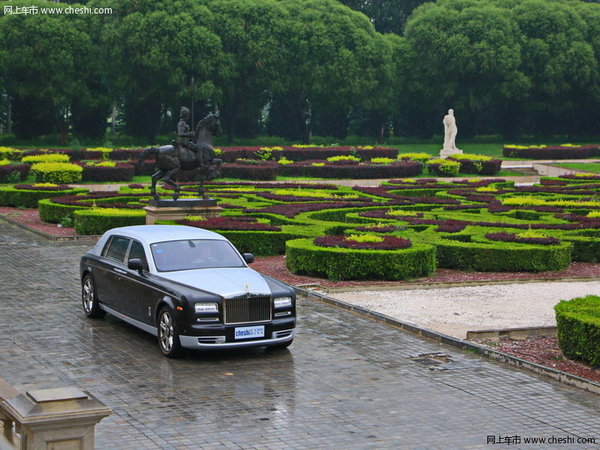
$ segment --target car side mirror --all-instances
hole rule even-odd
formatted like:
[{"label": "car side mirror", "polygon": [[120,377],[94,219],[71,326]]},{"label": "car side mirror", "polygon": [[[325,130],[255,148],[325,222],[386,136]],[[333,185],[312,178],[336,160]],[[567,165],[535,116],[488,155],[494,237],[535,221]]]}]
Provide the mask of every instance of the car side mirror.
[{"label": "car side mirror", "polygon": [[245,253],[242,255],[244,260],[247,264],[250,264],[254,262],[255,258],[253,254],[251,253]]},{"label": "car side mirror", "polygon": [[144,266],[142,260],[137,258],[133,258],[135,259],[130,259],[128,262],[128,267],[129,269],[138,271],[141,274],[144,269]]}]

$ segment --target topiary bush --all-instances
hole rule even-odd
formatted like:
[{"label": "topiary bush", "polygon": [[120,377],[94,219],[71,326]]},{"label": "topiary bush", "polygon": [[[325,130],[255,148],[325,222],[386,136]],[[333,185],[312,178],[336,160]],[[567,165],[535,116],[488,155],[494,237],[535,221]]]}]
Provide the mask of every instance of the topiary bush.
[{"label": "topiary bush", "polygon": [[47,186],[47,189],[42,189],[38,186],[34,185],[23,185],[19,186],[8,186],[0,187],[0,205],[14,207],[37,208],[39,200],[46,199],[62,195],[74,195],[87,192],[87,190],[79,188],[73,189],[67,186]]},{"label": "topiary bush", "polygon": [[144,210],[134,210],[110,208],[92,208],[84,210],[78,210],[73,213],[75,230],[79,234],[86,235],[95,234],[101,234],[108,230],[113,228],[134,225],[143,225],[146,221],[146,214]]},{"label": "topiary bush", "polygon": [[584,297],[577,298],[567,301],[562,301],[554,307],[557,324],[557,333],[560,347],[565,355],[569,358],[583,361],[594,367],[600,367],[600,297],[591,295]]},{"label": "topiary bush", "polygon": [[22,157],[21,161],[24,163],[33,163],[31,164],[40,163],[52,163],[50,162],[59,163],[69,163],[70,159],[69,155],[65,154],[53,153],[40,153],[42,154],[26,156]]},{"label": "topiary bush", "polygon": [[75,164],[56,162],[49,162],[45,163],[41,163],[33,164],[31,168],[31,172],[35,177],[36,182],[45,182],[61,184],[66,183],[76,183],[81,181],[83,169],[81,166]]},{"label": "topiary bush", "polygon": [[120,163],[109,161],[99,163],[83,165],[82,180],[85,181],[96,181],[100,182],[111,181],[118,182],[131,181],[134,175],[134,166],[130,164]]},{"label": "topiary bush", "polygon": [[361,250],[333,247],[320,247],[314,244],[312,239],[297,239],[288,241],[286,245],[286,263],[289,270],[294,273],[312,275],[325,276],[332,280],[364,279],[399,280],[428,276],[434,272],[436,267],[435,254],[435,249],[432,245],[424,244],[414,244],[409,248],[398,250]]}]

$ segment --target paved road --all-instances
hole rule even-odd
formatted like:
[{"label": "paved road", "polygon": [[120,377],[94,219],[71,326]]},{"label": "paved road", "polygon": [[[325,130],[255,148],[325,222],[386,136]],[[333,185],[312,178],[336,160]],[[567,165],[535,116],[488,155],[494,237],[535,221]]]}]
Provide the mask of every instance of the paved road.
[{"label": "paved road", "polygon": [[[78,259],[88,246],[81,243],[51,243],[0,221],[0,375],[21,390],[75,385],[92,392],[115,411],[97,426],[97,447],[106,449],[195,448],[490,448],[506,446],[505,436],[514,437],[511,448],[537,448],[524,443],[524,438],[594,438],[600,443],[600,399],[594,395],[402,333],[397,330],[321,303],[303,302],[299,306],[300,326],[296,342],[285,352],[254,350],[212,354],[196,353],[181,361],[162,358],[153,338],[116,319],[90,320],[82,315],[79,302]],[[415,356],[436,353],[447,354],[435,366],[433,360]],[[568,444],[555,448],[593,448],[589,445]],[[496,445],[487,444],[488,435],[496,440]]]}]

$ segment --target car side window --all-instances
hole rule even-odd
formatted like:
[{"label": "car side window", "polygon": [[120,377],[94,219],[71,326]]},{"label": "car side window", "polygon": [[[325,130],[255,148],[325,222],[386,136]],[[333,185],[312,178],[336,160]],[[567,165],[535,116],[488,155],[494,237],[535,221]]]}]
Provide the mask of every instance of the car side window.
[{"label": "car side window", "polygon": [[124,263],[126,253],[129,246],[130,239],[123,237],[113,236],[107,246],[105,250],[104,255],[108,258],[119,262]]},{"label": "car side window", "polygon": [[142,263],[145,270],[148,270],[148,265],[147,260],[143,246],[140,242],[133,240],[131,246],[128,258],[129,260],[134,259],[141,259]]}]

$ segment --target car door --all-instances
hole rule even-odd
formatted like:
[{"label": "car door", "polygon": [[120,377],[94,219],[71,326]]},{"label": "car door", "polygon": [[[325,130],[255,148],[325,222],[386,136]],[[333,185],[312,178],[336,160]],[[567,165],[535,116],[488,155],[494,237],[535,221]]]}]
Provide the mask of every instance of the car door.
[{"label": "car door", "polygon": [[127,269],[127,275],[123,277],[123,288],[122,295],[124,296],[122,301],[127,304],[126,308],[132,318],[147,324],[151,325],[155,307],[162,293],[150,283],[148,276],[148,265],[146,253],[142,244],[136,240],[132,240],[127,256],[127,261],[134,259],[141,259],[144,269],[141,274],[135,270]]},{"label": "car door", "polygon": [[102,303],[119,312],[127,313],[123,300],[123,277],[127,275],[127,270],[125,264],[125,259],[132,239],[122,236],[115,235],[110,238],[102,253],[101,263],[94,269],[93,274],[96,286],[98,297]]}]

